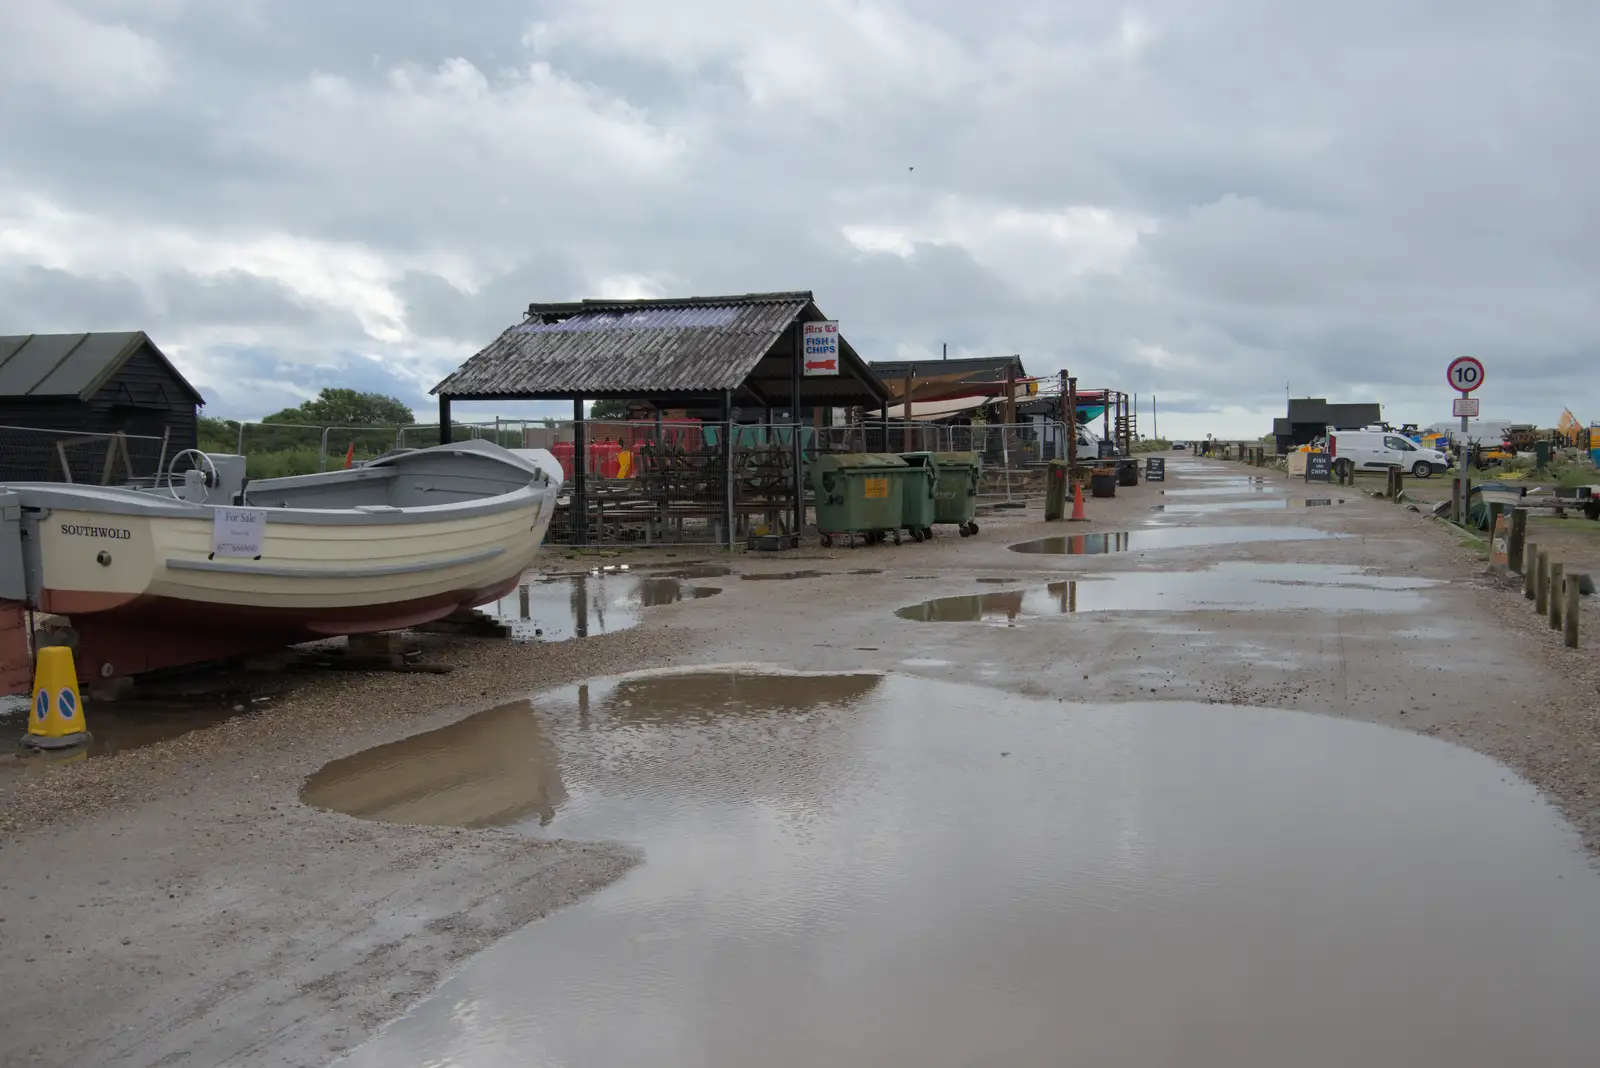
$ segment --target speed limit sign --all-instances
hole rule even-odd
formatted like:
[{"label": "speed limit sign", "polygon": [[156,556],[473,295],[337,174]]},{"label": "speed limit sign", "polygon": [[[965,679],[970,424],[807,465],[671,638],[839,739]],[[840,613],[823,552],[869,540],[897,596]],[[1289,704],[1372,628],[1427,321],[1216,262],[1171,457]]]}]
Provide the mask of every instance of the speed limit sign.
[{"label": "speed limit sign", "polygon": [[1447,377],[1451,387],[1464,393],[1469,393],[1479,388],[1484,381],[1484,368],[1480,361],[1471,357],[1460,357],[1450,363],[1447,370]]}]

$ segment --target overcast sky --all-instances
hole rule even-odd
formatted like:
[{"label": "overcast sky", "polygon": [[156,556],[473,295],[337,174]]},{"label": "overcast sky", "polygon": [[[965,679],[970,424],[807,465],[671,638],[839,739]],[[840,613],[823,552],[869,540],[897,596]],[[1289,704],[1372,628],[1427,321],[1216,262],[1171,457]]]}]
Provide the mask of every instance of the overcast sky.
[{"label": "overcast sky", "polygon": [[1449,415],[1446,361],[1470,353],[1487,363],[1484,413],[1553,424],[1565,404],[1583,421],[1600,420],[1600,139],[1596,135],[1600,2],[1161,0],[1136,5],[1056,0],[546,0],[0,0],[0,333],[145,328],[206,394],[208,415],[255,417],[336,384],[393,392],[430,418],[428,388],[538,300],[808,289],[868,359],[1021,353],[1028,370],[1159,396],[1164,432],[1261,434],[1286,394],[1382,401],[1389,420],[1430,422]]}]

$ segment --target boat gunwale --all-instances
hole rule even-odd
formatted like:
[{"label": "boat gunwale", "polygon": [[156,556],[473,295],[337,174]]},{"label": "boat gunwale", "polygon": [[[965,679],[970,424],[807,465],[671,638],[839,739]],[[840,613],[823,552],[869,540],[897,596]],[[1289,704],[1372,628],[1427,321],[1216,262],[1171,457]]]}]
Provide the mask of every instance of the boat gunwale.
[{"label": "boat gunwale", "polygon": [[358,507],[322,509],[185,502],[134,489],[55,483],[0,483],[0,491],[18,492],[23,507],[122,516],[209,521],[219,509],[259,510],[267,512],[269,524],[312,526],[380,526],[425,523],[438,523],[512,511],[555,498],[560,484],[554,482],[531,484],[502,494],[471,500],[397,508],[392,511],[364,510]]}]

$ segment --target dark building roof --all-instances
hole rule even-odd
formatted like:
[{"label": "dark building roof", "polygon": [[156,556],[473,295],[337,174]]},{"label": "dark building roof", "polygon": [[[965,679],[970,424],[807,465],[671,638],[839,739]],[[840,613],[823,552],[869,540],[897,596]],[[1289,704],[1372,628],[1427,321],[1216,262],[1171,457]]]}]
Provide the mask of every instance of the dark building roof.
[{"label": "dark building roof", "polygon": [[[776,352],[781,338],[792,337],[796,322],[825,319],[808,291],[625,301],[590,300],[556,304],[530,304],[525,320],[509,328],[432,389],[435,395],[463,399],[599,397],[706,396],[741,390],[760,404],[786,403],[790,395],[791,344]],[[841,336],[842,371],[839,377],[803,379],[803,399],[876,403],[884,397],[883,385]]]},{"label": "dark building roof", "polygon": [[204,404],[201,394],[190,385],[143,331],[123,332],[0,336],[0,397],[14,397],[89,400],[104,387],[144,345],[197,404]]},{"label": "dark building roof", "polygon": [[1287,423],[1342,427],[1358,427],[1381,421],[1381,405],[1372,403],[1330,404],[1323,398],[1300,398],[1289,400]]},{"label": "dark building roof", "polygon": [[904,378],[914,368],[918,376],[940,376],[960,374],[965,382],[984,384],[1005,384],[1008,367],[1014,369],[1014,378],[1021,379],[1026,377],[1020,356],[985,357],[912,361],[873,361],[868,365],[884,382],[893,382]]}]

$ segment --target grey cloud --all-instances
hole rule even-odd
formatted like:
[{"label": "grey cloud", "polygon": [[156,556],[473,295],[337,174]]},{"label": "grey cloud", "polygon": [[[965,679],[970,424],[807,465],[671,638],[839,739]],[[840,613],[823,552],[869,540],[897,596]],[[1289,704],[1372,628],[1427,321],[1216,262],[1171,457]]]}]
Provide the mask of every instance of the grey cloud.
[{"label": "grey cloud", "polygon": [[408,325],[420,335],[485,344],[504,329],[520,320],[530,302],[575,300],[591,294],[583,292],[583,275],[576,265],[564,258],[537,253],[510,271],[496,276],[474,293],[465,292],[439,276],[417,271],[407,272],[395,288],[405,305]]},{"label": "grey cloud", "polygon": [[149,310],[144,295],[132,281],[123,277],[98,278],[78,276],[64,271],[30,265],[14,272],[0,271],[0,334],[17,334],[136,329]]},{"label": "grey cloud", "polygon": [[[1507,370],[1493,382],[1531,418],[1564,397],[1600,416],[1600,388],[1573,374],[1600,342],[1593,295],[1600,280],[1599,151],[1587,129],[1600,78],[1590,57],[1600,40],[1600,6],[1569,0],[1531,8],[1469,0],[1401,5],[1371,0],[1335,5],[1157,0],[1140,6],[1137,34],[1121,8],[1014,1],[903,5],[954,58],[948,68],[892,79],[866,66],[839,73],[859,93],[841,113],[796,100],[765,108],[746,98],[740,42],[704,28],[698,62],[606,38],[604,25],[562,31],[576,5],[499,0],[464,11],[288,0],[227,13],[221,5],[171,5],[165,14],[116,13],[169,56],[175,84],[115,115],[60,107],[41,89],[0,97],[0,136],[10,147],[0,185],[104,218],[205,233],[224,224],[362,245],[397,262],[437,252],[476,264],[489,281],[470,295],[422,268],[396,272],[395,293],[428,354],[366,338],[352,318],[309,307],[282,288],[241,279],[88,279],[0,261],[0,314],[85,325],[143,316],[171,331],[270,324],[279,352],[370,351],[429,369],[488,340],[531,300],[590,296],[604,277],[640,275],[679,293],[810,287],[860,348],[887,355],[899,346],[1023,353],[1029,367],[1170,394],[1173,405],[1278,407],[1286,376],[1296,392],[1386,391],[1423,399],[1438,394],[1439,361],[1468,350]],[[857,251],[841,238],[844,225],[913,226],[945,199],[1043,212],[1081,204],[1154,220],[1127,261],[1048,298],[1028,295],[959,245],[921,243],[907,257]],[[420,79],[461,58],[485,76],[487,97],[395,105],[391,72],[406,67]],[[565,80],[511,111],[491,111],[537,61]],[[302,355],[274,371],[271,351],[241,350],[229,360],[308,383]],[[654,6],[639,18],[694,19],[695,11]],[[640,163],[632,140],[676,148]],[[792,14],[772,8],[772,33],[792,32]],[[309,89],[316,77],[339,79],[333,98]],[[330,368],[359,377],[368,365],[333,361]],[[600,117],[582,120],[579,97]]]}]

